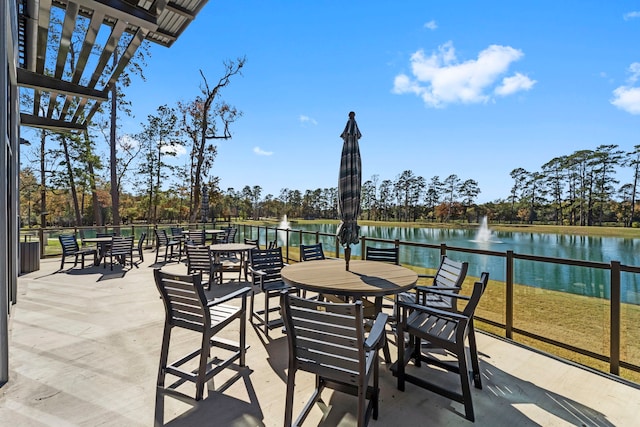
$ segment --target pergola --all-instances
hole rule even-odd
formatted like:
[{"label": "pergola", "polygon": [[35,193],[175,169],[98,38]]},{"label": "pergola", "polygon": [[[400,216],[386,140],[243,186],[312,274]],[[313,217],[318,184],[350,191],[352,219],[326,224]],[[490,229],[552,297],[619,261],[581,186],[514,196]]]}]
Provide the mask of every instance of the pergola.
[{"label": "pergola", "polygon": [[0,178],[0,232],[5,238],[0,241],[0,386],[8,380],[8,321],[10,305],[16,302],[19,249],[19,190],[20,125],[46,129],[56,132],[84,132],[103,101],[109,100],[109,93],[143,42],[148,40],[167,47],[171,46],[195,18],[208,0],[0,0],[0,123],[0,164],[5,172]]},{"label": "pergola", "polygon": [[20,115],[21,125],[60,131],[84,131],[102,102],[108,100],[109,92],[145,39],[167,47],[171,46],[203,7],[208,0],[77,0],[73,1],[57,0],[18,0],[18,32],[19,62],[17,72],[17,86],[30,89],[30,111],[23,111]]}]

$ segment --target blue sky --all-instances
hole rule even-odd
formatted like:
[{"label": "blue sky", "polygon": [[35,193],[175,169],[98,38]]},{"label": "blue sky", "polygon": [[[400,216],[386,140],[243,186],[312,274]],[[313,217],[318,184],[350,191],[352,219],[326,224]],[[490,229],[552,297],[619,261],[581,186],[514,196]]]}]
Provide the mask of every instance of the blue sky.
[{"label": "blue sky", "polygon": [[[192,100],[199,92],[201,69],[211,83],[223,73],[222,61],[247,56],[246,67],[224,92],[223,99],[244,113],[232,129],[233,139],[219,143],[213,174],[221,178],[221,189],[260,185],[264,195],[278,196],[282,188],[305,190],[337,186],[342,131],[351,110],[355,111],[362,138],[363,182],[373,176],[393,180],[406,169],[427,179],[455,174],[463,180],[475,179],[480,187],[479,203],[507,197],[512,183],[509,172],[518,167],[534,172],[552,158],[605,144],[617,144],[627,152],[640,142],[640,2],[624,1],[365,1],[276,1],[240,0],[225,2],[211,0],[171,48],[153,45],[144,82],[137,79],[128,90],[136,117],[123,119],[123,133],[136,133],[142,121],[160,105]],[[620,173],[618,179],[627,183],[630,176]]]}]

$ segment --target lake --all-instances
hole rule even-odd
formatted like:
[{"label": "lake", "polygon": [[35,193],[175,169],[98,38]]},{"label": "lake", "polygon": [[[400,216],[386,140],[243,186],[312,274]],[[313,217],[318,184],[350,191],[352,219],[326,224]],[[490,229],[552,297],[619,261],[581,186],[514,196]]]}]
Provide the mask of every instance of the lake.
[{"label": "lake", "polygon": [[[360,234],[365,237],[433,244],[444,243],[448,246],[504,252],[511,250],[515,253],[608,263],[615,260],[625,265],[639,265],[637,251],[640,247],[640,239],[547,234],[519,232],[493,232],[488,229],[488,237],[482,240],[477,239],[478,230],[368,226],[361,226]],[[610,275],[608,270],[596,269],[521,260],[514,260],[514,282],[523,285],[608,299],[610,294]],[[505,259],[501,257],[454,252],[450,252],[450,256],[457,260],[469,262],[469,275],[478,277],[482,271],[489,271],[491,279],[505,281]],[[401,251],[401,263],[432,268],[436,268],[439,262],[439,250],[402,246]],[[621,277],[622,301],[640,306],[640,275],[622,272]],[[337,224],[293,224],[290,228],[335,235]],[[327,237],[321,239],[328,251],[335,247],[335,239]],[[315,235],[304,235],[304,243],[315,243]],[[360,245],[352,246],[352,256],[360,256]],[[291,246],[299,244],[297,235],[292,233],[290,239]]]}]

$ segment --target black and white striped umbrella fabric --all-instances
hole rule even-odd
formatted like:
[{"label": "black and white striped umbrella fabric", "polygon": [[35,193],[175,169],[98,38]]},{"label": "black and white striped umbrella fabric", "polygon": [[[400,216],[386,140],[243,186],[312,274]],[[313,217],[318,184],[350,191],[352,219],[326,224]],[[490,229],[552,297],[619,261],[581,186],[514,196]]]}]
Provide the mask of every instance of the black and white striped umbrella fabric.
[{"label": "black and white striped umbrella fabric", "polygon": [[347,247],[351,244],[359,244],[359,227],[357,221],[360,211],[361,187],[361,159],[358,141],[362,137],[355,119],[355,113],[349,113],[349,119],[341,136],[344,141],[341,158],[339,174],[338,191],[338,205],[339,215],[341,222],[337,230],[337,237],[339,242],[343,247]]}]

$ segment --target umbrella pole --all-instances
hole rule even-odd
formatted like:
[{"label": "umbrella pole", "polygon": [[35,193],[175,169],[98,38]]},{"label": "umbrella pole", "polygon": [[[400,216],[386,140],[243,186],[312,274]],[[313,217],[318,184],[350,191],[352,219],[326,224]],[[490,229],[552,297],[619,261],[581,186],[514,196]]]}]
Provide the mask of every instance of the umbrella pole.
[{"label": "umbrella pole", "polygon": [[345,261],[346,271],[349,271],[349,264],[351,252],[351,250],[350,246],[346,246],[348,247],[345,247]]}]

